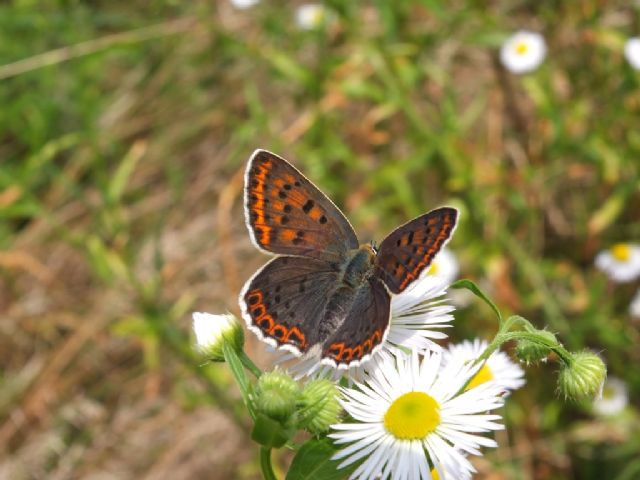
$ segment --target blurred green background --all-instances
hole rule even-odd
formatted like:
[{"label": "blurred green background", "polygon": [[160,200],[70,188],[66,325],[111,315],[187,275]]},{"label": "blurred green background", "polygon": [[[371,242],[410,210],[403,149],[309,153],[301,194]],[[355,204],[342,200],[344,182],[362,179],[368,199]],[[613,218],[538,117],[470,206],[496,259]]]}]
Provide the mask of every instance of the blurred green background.
[{"label": "blurred green background", "polygon": [[[0,4],[0,479],[259,478],[257,455],[233,382],[224,365],[203,365],[192,348],[191,311],[238,312],[236,297],[244,280],[267,259],[249,244],[241,204],[243,167],[251,152],[259,146],[277,152],[297,165],[345,211],[363,240],[382,239],[389,230],[414,216],[444,203],[461,208],[461,223],[450,246],[461,262],[461,275],[479,283],[506,314],[517,313],[555,332],[569,349],[592,348],[604,357],[611,373],[627,382],[631,406],[615,418],[597,418],[586,404],[564,403],[555,392],[556,363],[527,368],[528,385],[511,398],[504,412],[507,429],[496,436],[501,447],[474,462],[482,479],[640,479],[640,323],[629,316],[628,305],[640,283],[615,285],[592,267],[595,254],[616,242],[640,240],[640,73],[631,69],[621,53],[626,39],[638,33],[640,5],[631,1],[407,1],[327,2],[327,21],[314,30],[301,30],[294,21],[297,2],[269,2],[242,11],[226,1],[14,1]],[[549,56],[538,70],[526,76],[510,75],[498,62],[498,48],[512,32],[524,28],[544,34]],[[486,305],[474,302],[457,311],[452,339],[491,337],[497,325]],[[248,351],[265,367],[269,359],[253,336],[248,336]],[[286,469],[287,456],[275,459]]]}]

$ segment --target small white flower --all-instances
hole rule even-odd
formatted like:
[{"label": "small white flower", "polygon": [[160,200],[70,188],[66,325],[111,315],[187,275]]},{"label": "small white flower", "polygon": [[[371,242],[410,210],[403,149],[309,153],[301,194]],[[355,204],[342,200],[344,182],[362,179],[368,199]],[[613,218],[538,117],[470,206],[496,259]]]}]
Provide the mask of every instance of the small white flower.
[{"label": "small white flower", "polygon": [[[525,382],[523,369],[517,364],[512,361],[506,353],[497,350],[487,360],[484,364],[480,364],[473,367],[475,374],[466,389],[472,389],[484,383],[491,383],[503,389],[507,393],[523,386]],[[446,369],[452,375],[456,375],[456,372],[468,366],[484,352],[488,345],[487,341],[476,339],[473,342],[466,340],[458,344],[450,345],[444,353],[443,360]]]},{"label": "small white flower", "polygon": [[250,8],[258,4],[260,0],[230,0],[231,4],[236,8],[241,10]]},{"label": "small white flower", "polygon": [[640,37],[634,37],[627,40],[624,47],[624,55],[627,61],[633,69],[640,70]]},{"label": "small white flower", "polygon": [[195,312],[193,315],[193,328],[196,338],[196,348],[204,355],[216,361],[223,361],[224,357],[222,349],[222,345],[226,341],[230,342],[235,349],[242,349],[244,336],[242,328],[236,317],[230,314],[220,315],[215,315],[207,313]]},{"label": "small white flower", "polygon": [[619,243],[612,246],[609,250],[603,251],[598,253],[595,259],[595,266],[600,270],[607,274],[613,281],[621,283],[632,281],[640,276],[640,245],[629,243]]},{"label": "small white flower", "polygon": [[459,271],[459,263],[454,253],[445,247],[437,255],[434,259],[429,268],[427,274],[441,277],[447,285],[453,283],[457,278]]},{"label": "small white flower", "polygon": [[592,407],[595,413],[602,416],[613,416],[623,411],[629,403],[627,384],[620,379],[613,377],[608,377],[604,384],[601,397],[595,400]]},{"label": "small white flower", "polygon": [[[453,319],[452,312],[455,308],[442,302],[448,285],[438,276],[424,275],[409,286],[405,291],[391,298],[391,317],[388,332],[381,345],[367,358],[359,363],[354,362],[354,366],[347,369],[343,368],[336,369],[335,364],[328,360],[319,361],[316,356],[299,359],[298,363],[288,368],[297,378],[310,375],[332,377],[336,379],[344,375],[350,378],[360,378],[366,370],[376,369],[377,362],[390,358],[399,349],[415,349],[420,353],[442,349],[435,341],[444,339],[448,336],[439,330],[450,327],[450,323]],[[285,352],[280,355],[279,363],[297,358],[292,354]]]},{"label": "small white flower", "polygon": [[543,36],[537,33],[526,31],[518,31],[508,39],[502,46],[500,52],[500,59],[505,68],[514,73],[521,74],[530,72],[538,68],[543,61],[546,55],[546,44]]},{"label": "small white flower", "polygon": [[497,421],[501,416],[485,413],[502,406],[499,387],[487,384],[459,393],[473,373],[469,368],[462,370],[457,377],[442,374],[440,353],[426,354],[421,362],[415,350],[410,356],[402,354],[379,362],[377,369],[366,375],[363,382],[342,390],[343,396],[342,405],[355,422],[332,425],[334,432],[328,435],[338,444],[348,444],[333,457],[344,460],[339,467],[344,467],[364,458],[363,462],[349,478],[431,479],[430,463],[441,480],[467,478],[474,469],[464,454],[481,455],[480,448],[498,446],[494,440],[480,434],[504,428]]},{"label": "small white flower", "polygon": [[630,315],[635,318],[640,318],[640,288],[634,296],[630,304],[629,309]]},{"label": "small white flower", "polygon": [[327,21],[327,10],[322,4],[305,4],[298,7],[296,11],[295,18],[296,23],[302,30],[312,30],[317,28]]}]

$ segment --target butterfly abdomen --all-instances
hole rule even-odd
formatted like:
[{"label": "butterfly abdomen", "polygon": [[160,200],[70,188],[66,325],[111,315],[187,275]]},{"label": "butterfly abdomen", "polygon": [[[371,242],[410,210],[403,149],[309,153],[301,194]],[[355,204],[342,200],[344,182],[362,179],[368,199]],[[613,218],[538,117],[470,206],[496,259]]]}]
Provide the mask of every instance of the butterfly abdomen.
[{"label": "butterfly abdomen", "polygon": [[320,326],[320,337],[323,338],[334,332],[344,321],[351,308],[360,288],[364,286],[375,270],[375,255],[369,245],[365,245],[357,249],[350,251],[345,260],[339,274],[339,285],[332,293],[327,304],[324,315],[324,320]]},{"label": "butterfly abdomen", "polygon": [[352,305],[356,292],[355,288],[343,285],[334,290],[325,308],[323,321],[319,326],[319,338],[326,339],[338,329],[344,321]]}]

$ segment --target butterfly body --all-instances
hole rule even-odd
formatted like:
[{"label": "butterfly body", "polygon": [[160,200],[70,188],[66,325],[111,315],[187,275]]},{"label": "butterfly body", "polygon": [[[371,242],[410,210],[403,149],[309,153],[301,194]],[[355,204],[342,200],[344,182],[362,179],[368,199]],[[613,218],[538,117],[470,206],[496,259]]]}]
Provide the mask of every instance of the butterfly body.
[{"label": "butterfly body", "polygon": [[359,286],[370,276],[374,274],[375,268],[375,253],[370,245],[364,244],[355,250],[351,250],[346,258],[345,267],[342,274],[342,282],[347,285],[354,288]]},{"label": "butterfly body", "polygon": [[360,364],[378,349],[388,333],[391,313],[391,295],[402,292],[420,275],[451,235],[457,220],[457,210],[450,208],[441,208],[420,216],[395,230],[383,240],[378,251],[370,244],[359,245],[353,228],[335,205],[303,175],[284,159],[264,150],[257,150],[250,159],[245,177],[245,214],[251,238],[259,249],[279,255],[255,273],[246,283],[240,295],[239,302],[248,327],[267,343],[299,355],[319,355],[322,362],[343,368]]},{"label": "butterfly body", "polygon": [[369,245],[363,245],[358,249],[349,251],[344,261],[338,265],[339,271],[335,289],[329,294],[322,321],[319,326],[320,338],[328,338],[330,334],[338,329],[349,315],[358,296],[362,294],[361,290],[367,291],[370,280],[375,275],[375,254]]}]

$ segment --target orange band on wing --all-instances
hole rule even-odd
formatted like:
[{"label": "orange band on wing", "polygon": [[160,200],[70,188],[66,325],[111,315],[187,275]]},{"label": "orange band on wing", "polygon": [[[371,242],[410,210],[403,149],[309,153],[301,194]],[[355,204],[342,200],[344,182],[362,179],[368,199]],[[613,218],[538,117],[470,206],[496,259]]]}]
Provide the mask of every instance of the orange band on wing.
[{"label": "orange band on wing", "polygon": [[[442,226],[435,240],[422,257],[421,261],[410,271],[406,271],[403,279],[398,288],[402,290],[410,283],[417,278],[424,268],[432,261],[434,257],[440,250],[443,243],[449,236],[453,227],[453,217],[450,215],[445,215],[442,221]],[[426,226],[433,227],[439,222],[436,218],[430,218]],[[406,270],[403,266],[399,265],[401,268]]]},{"label": "orange band on wing", "polygon": [[272,228],[268,226],[265,217],[265,208],[267,201],[265,197],[267,174],[273,168],[273,164],[271,160],[265,160],[260,165],[256,164],[252,173],[253,175],[250,185],[251,196],[249,209],[254,214],[254,228],[258,242],[262,245],[269,245],[271,241],[271,236]]},{"label": "orange band on wing", "polygon": [[246,296],[246,303],[253,322],[259,327],[264,334],[274,339],[280,344],[291,344],[303,350],[307,347],[307,342],[305,336],[298,327],[293,327],[289,328],[285,324],[276,322],[272,316],[268,313],[265,305],[263,292],[259,289],[252,289]]},{"label": "orange band on wing", "polygon": [[374,333],[361,344],[350,347],[343,342],[337,342],[330,345],[327,350],[327,356],[339,362],[343,362],[348,363],[354,360],[362,359],[366,354],[370,353],[375,346],[381,343],[382,339],[382,331],[378,329],[373,332]]}]

